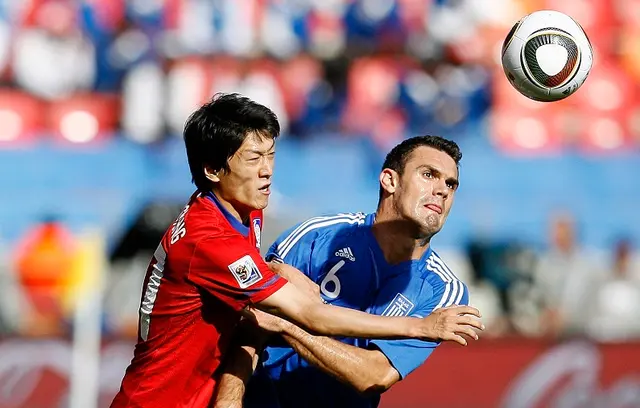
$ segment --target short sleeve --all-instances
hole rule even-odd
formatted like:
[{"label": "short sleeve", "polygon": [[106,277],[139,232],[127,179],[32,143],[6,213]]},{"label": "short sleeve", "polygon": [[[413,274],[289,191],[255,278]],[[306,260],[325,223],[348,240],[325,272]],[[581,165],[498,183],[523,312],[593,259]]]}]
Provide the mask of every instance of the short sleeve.
[{"label": "short sleeve", "polygon": [[[331,256],[337,248],[333,248],[339,236],[347,236],[349,231],[353,231],[353,227],[363,223],[366,215],[359,213],[342,213],[335,215],[310,218],[298,224],[286,231],[276,239],[267,252],[266,257],[267,261],[279,261],[294,266],[310,278],[315,281],[321,272],[327,269],[328,265],[332,261]],[[356,260],[351,253],[345,254],[352,263]]]},{"label": "short sleeve", "polygon": [[232,236],[204,238],[197,243],[189,267],[188,280],[221,300],[235,309],[240,310],[251,303],[257,303],[265,299],[282,287],[287,281],[278,275],[273,273],[262,259],[255,247],[241,237]]},{"label": "short sleeve", "polygon": [[280,235],[269,248],[265,258],[269,261],[273,261],[285,263],[294,266],[308,276],[311,276],[312,263],[311,260],[312,249],[318,234],[317,231],[309,230],[307,225],[313,225],[306,221],[291,228]]},{"label": "short sleeve", "polygon": [[[377,348],[383,353],[398,372],[403,379],[425,362],[428,357],[432,354],[440,342],[434,342],[411,339],[405,340],[373,340],[369,342],[369,347]],[[424,318],[433,312],[451,293],[444,284],[434,289],[433,294],[425,303],[423,307],[411,313],[412,317]],[[461,300],[457,304],[464,305],[468,305],[469,299],[467,286],[463,283],[459,281],[455,283],[459,285],[462,292]]]}]

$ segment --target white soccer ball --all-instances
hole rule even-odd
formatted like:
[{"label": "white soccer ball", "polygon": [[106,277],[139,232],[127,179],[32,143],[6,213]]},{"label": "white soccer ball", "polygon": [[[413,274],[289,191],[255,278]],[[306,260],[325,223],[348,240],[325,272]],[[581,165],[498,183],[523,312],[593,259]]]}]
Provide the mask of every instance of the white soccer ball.
[{"label": "white soccer ball", "polygon": [[534,12],[524,17],[513,26],[504,41],[502,49],[502,65],[506,76],[514,88],[527,97],[537,101],[548,102],[560,100],[574,93],[586,80],[593,64],[593,52],[591,44],[584,30],[577,22],[567,15],[557,11],[544,10]]}]

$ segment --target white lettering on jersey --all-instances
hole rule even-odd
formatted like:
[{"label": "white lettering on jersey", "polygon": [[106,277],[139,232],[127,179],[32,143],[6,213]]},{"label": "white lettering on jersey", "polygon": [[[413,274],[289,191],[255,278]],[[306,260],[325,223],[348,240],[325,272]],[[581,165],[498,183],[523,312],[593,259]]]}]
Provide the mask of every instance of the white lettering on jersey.
[{"label": "white lettering on jersey", "polygon": [[415,305],[406,297],[402,294],[398,293],[393,300],[387,307],[382,314],[382,316],[396,317],[407,316],[414,307]]},{"label": "white lettering on jersey", "polygon": [[150,325],[151,316],[163,276],[166,258],[166,252],[160,243],[154,254],[155,263],[153,264],[151,274],[147,283],[145,293],[139,310],[140,316],[140,335],[142,339],[146,341],[148,336]]},{"label": "white lettering on jersey", "polygon": [[246,255],[229,265],[228,267],[234,277],[238,283],[240,288],[244,289],[254,284],[262,279],[260,271],[250,255]]},{"label": "white lettering on jersey", "polygon": [[171,245],[175,244],[178,240],[186,235],[185,216],[189,208],[188,204],[182,211],[174,223],[171,232],[171,239],[170,241]]}]

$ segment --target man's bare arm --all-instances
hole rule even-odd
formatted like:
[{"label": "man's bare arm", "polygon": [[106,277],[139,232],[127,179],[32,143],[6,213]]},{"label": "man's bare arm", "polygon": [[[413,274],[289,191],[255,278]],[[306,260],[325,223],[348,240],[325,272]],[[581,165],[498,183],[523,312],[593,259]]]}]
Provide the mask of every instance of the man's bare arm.
[{"label": "man's bare arm", "polygon": [[441,309],[424,318],[406,317],[385,317],[370,314],[356,310],[319,303],[291,284],[287,283],[272,295],[255,305],[257,308],[284,318],[312,332],[322,335],[356,337],[377,339],[382,338],[394,339],[401,338],[414,338],[433,341],[444,340],[452,340],[466,346],[467,340],[461,335],[466,335],[472,338],[476,336],[473,328],[483,330],[481,322],[472,316],[480,317],[480,312],[475,308],[468,306],[457,306],[446,309]]},{"label": "man's bare arm", "polygon": [[[222,373],[218,381],[215,394],[209,408],[242,408],[243,398],[247,384],[256,367],[263,344],[271,334],[257,326],[255,321],[258,311],[244,311],[245,317],[252,318],[253,322],[247,319],[243,320],[235,335],[228,354],[224,362]],[[269,267],[275,272],[284,277],[306,295],[310,299],[316,303],[322,303],[318,285],[312,281],[296,268],[285,264],[270,262]],[[263,315],[269,317],[279,324],[285,320],[263,313]]]},{"label": "man's bare arm", "polygon": [[[254,322],[264,329],[280,334],[303,358],[323,371],[362,393],[383,393],[400,379],[400,375],[391,365],[382,352],[357,348],[326,337],[312,335],[285,320],[258,310],[252,310]],[[210,408],[241,408],[246,387],[258,360],[259,346],[249,345],[251,333],[244,331],[243,336],[250,337],[237,338],[233,352],[229,354],[217,387],[217,392]]]},{"label": "man's bare arm", "polygon": [[[254,319],[266,329],[279,332],[283,339],[293,347],[295,351],[312,364],[328,374],[351,386],[361,393],[373,392],[380,393],[385,391],[400,379],[400,375],[381,351],[363,349],[346,344],[327,337],[315,336],[292,324],[272,315],[267,314],[258,310],[253,310]],[[318,285],[294,267],[286,264],[271,262],[270,268],[307,293],[313,298],[320,298],[320,293]],[[260,313],[260,318],[254,317]]]},{"label": "man's bare arm", "polygon": [[242,403],[245,392],[246,386],[258,363],[260,351],[269,334],[256,326],[247,320],[243,320],[237,329],[228,354],[223,362],[222,373],[217,381],[216,391],[209,408],[242,408]]},{"label": "man's bare arm", "polygon": [[352,387],[361,393],[369,393],[378,394],[387,390],[400,379],[400,375],[381,351],[358,348],[327,337],[311,335],[302,329],[288,322],[284,322],[281,335],[294,349],[303,358],[313,365],[342,382]]}]

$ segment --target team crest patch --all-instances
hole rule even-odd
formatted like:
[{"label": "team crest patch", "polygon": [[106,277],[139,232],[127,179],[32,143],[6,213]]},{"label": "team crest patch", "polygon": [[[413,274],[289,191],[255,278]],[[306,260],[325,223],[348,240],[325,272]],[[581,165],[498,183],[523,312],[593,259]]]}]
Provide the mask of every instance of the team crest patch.
[{"label": "team crest patch", "polygon": [[229,265],[228,267],[241,288],[243,289],[249,287],[262,279],[262,276],[257,266],[250,256],[246,255]]},{"label": "team crest patch", "polygon": [[261,243],[261,220],[258,218],[254,219],[253,220],[253,229],[255,237],[256,242],[256,246],[259,250],[260,249]]},{"label": "team crest patch", "polygon": [[387,307],[382,314],[382,316],[396,317],[407,316],[411,311],[414,307],[414,304],[406,297],[402,294],[398,293],[393,300]]}]

